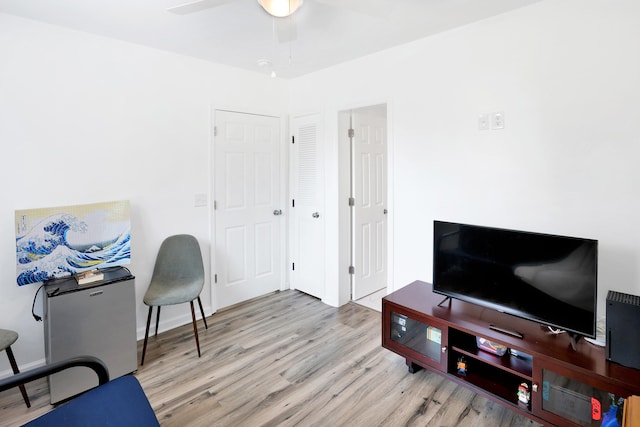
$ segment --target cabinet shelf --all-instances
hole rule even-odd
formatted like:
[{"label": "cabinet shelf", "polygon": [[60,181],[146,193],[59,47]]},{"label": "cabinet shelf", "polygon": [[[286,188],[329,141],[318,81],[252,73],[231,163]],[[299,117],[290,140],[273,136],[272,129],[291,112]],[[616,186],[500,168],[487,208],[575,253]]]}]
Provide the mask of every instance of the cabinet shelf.
[{"label": "cabinet shelf", "polygon": [[471,351],[460,349],[454,346],[452,349],[473,359],[475,359],[493,366],[498,367],[504,370],[520,377],[524,380],[532,381],[532,363],[529,361],[517,358],[518,357],[507,354],[502,356],[493,355],[478,349]]},{"label": "cabinet shelf", "polygon": [[511,405],[516,405],[525,410],[529,411],[529,407],[522,405],[518,405],[517,389],[520,383],[516,383],[510,382],[506,383],[502,381],[494,381],[483,375],[473,374],[462,375],[458,374],[454,374],[458,383],[467,383],[473,386],[473,387],[486,394],[487,392],[496,397]]},{"label": "cabinet shelf", "polygon": [[502,356],[495,355],[483,350],[479,349],[476,343],[476,337],[466,333],[456,330],[450,331],[449,346],[456,351],[460,352],[470,358],[475,359],[517,375],[530,382],[532,381],[532,360],[521,357],[512,356],[509,352]]},{"label": "cabinet shelf", "polygon": [[[481,390],[517,406],[518,402],[517,391],[521,383],[526,382],[530,390],[531,387],[531,378],[524,378],[519,374],[508,371],[504,369],[499,365],[492,363],[485,363],[486,359],[483,354],[472,354],[466,351],[461,351],[455,347],[452,347],[449,352],[448,373],[455,376],[459,381],[470,383]],[[457,372],[457,362],[460,357],[465,357],[467,370],[466,374],[464,375]],[[498,357],[490,354],[485,355],[492,358]],[[487,353],[480,351],[479,353]]]}]

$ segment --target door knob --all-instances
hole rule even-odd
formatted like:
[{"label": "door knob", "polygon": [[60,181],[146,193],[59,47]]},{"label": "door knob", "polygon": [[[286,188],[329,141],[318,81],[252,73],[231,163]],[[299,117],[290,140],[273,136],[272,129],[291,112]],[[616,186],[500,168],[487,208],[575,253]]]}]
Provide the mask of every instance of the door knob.
[{"label": "door knob", "polygon": [[273,215],[279,216],[277,215],[282,215],[282,210],[278,209],[273,211]]},{"label": "door knob", "polygon": [[312,215],[313,218],[319,218],[320,216],[321,215],[317,212],[314,212]]}]

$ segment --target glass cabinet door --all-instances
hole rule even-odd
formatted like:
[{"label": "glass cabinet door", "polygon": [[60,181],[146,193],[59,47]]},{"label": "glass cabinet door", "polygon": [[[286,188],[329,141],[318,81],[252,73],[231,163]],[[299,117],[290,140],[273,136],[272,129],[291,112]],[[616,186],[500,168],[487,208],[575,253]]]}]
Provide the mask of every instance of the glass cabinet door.
[{"label": "glass cabinet door", "polygon": [[443,349],[443,331],[441,327],[422,323],[402,314],[391,312],[391,325],[390,330],[391,340],[418,353],[441,366],[444,360]]},{"label": "glass cabinet door", "polygon": [[541,405],[543,410],[567,419],[581,426],[602,426],[610,419],[615,418],[618,409],[623,410],[618,405],[622,403],[619,396],[604,390],[600,390],[587,384],[568,378],[549,369],[542,368]]}]

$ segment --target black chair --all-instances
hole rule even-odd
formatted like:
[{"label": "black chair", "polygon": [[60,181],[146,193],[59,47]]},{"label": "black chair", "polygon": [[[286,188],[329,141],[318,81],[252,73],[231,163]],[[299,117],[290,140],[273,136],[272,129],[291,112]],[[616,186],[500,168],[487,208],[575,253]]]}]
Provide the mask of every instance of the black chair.
[{"label": "black chair", "polygon": [[132,375],[122,376],[109,382],[108,367],[100,359],[90,356],[82,356],[50,364],[23,372],[0,381],[0,392],[23,385],[34,380],[45,377],[72,367],[86,367],[92,369],[98,376],[98,386],[72,399],[25,425],[32,427],[50,426],[83,427],[89,426],[96,427],[118,426],[123,427],[159,427],[159,422],[138,380]]}]

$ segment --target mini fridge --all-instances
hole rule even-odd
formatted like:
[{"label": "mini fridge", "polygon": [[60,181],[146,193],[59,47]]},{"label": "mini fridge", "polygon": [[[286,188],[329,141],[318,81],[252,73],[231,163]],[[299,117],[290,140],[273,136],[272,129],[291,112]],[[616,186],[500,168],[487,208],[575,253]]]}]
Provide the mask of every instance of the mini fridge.
[{"label": "mini fridge", "polygon": [[[111,380],[137,370],[135,279],[128,269],[120,266],[102,270],[104,275],[102,280],[80,286],[74,277],[53,280],[46,283],[43,301],[45,352],[46,362],[51,363],[73,357],[86,355],[98,357],[107,364]],[[84,367],[74,367],[49,376],[50,397],[51,405],[63,401],[98,385],[97,375],[91,370]]]}]

